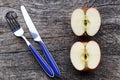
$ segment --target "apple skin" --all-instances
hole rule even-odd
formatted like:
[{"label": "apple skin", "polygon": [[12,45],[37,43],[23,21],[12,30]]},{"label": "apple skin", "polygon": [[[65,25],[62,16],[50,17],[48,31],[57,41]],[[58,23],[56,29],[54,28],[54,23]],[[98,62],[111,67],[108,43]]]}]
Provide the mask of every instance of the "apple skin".
[{"label": "apple skin", "polygon": [[[71,62],[75,68],[76,70],[81,71],[89,71],[94,70],[99,66],[100,62],[100,61],[98,63],[96,67],[94,68],[85,67],[84,69],[80,70],[79,69],[75,67],[74,62],[73,62],[71,57],[73,56],[70,55]],[[75,42],[78,43],[82,43],[83,45],[87,45],[90,41],[88,42]],[[101,50],[100,52],[100,58],[101,60]],[[72,44],[74,45],[76,43]],[[98,43],[97,44],[99,47]],[[70,53],[71,55],[71,50]],[[95,42],[95,41],[94,40],[94,42]],[[99,48],[100,50],[100,47]],[[80,65],[80,64],[79,63],[79,65]],[[73,46],[72,46],[72,47],[73,47]]]},{"label": "apple skin", "polygon": [[[101,16],[100,18],[100,23],[99,28],[95,34],[93,35],[89,35],[85,30],[84,33],[81,35],[79,35],[74,32],[73,27],[72,29],[76,36],[93,36],[99,31],[101,23]],[[84,14],[86,14],[89,9],[93,9],[97,11],[99,15],[100,17],[100,15],[99,11],[95,8],[78,8],[84,11]],[[72,20],[72,16],[71,14],[71,18]],[[73,12],[74,14],[75,9]],[[77,9],[76,8],[76,10],[77,10]],[[72,24],[71,25],[72,27]],[[94,28],[93,27],[93,29],[94,29]]]}]

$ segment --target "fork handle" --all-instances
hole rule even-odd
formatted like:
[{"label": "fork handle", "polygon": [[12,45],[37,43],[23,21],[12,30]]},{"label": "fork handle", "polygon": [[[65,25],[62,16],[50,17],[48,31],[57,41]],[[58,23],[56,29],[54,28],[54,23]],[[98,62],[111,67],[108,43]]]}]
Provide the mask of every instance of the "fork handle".
[{"label": "fork handle", "polygon": [[43,58],[39,53],[34,47],[35,46],[32,46],[31,44],[28,46],[31,51],[37,60],[38,62],[44,70],[50,77],[54,77],[54,73],[52,69]]},{"label": "fork handle", "polygon": [[43,41],[39,41],[39,43],[41,47],[46,58],[49,63],[49,64],[53,70],[55,74],[55,75],[59,77],[60,75],[61,74],[59,69],[56,63],[51,54],[47,48]]}]

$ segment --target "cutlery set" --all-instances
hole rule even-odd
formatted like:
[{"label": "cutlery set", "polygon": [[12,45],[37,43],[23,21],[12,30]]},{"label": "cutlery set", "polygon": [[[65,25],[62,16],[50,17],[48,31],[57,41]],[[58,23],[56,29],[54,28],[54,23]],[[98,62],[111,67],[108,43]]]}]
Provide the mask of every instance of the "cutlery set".
[{"label": "cutlery set", "polygon": [[46,61],[36,49],[27,39],[24,35],[24,31],[16,19],[17,19],[17,13],[13,11],[9,11],[6,15],[5,17],[7,22],[10,27],[12,32],[13,32],[15,36],[20,37],[23,39],[24,39],[24,40],[31,51],[38,62],[43,69],[46,73],[48,76],[52,77],[56,76],[59,77],[60,75],[60,71],[56,63],[51,54],[44,43],[35,27],[35,26],[32,21],[25,7],[23,6],[21,6],[21,10],[25,21],[29,30],[30,33],[33,38],[34,41],[38,43],[39,43],[40,46],[46,58]]}]

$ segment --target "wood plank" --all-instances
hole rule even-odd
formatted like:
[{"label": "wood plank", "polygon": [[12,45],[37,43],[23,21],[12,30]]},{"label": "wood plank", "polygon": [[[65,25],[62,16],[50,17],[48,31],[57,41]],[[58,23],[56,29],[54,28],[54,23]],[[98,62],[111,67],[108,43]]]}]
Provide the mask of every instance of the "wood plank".
[{"label": "wood plank", "polygon": [[[119,77],[120,73],[119,69],[120,67],[120,56],[105,56],[107,55],[102,56],[102,58],[101,62],[99,66],[95,71],[85,72],[80,72],[76,70],[75,69],[72,65],[69,58],[68,50],[64,51],[56,51],[54,57],[60,68],[61,72],[61,77],[59,78],[53,78],[56,80],[61,80],[67,79],[65,80],[72,79],[76,80],[80,79],[87,80],[91,79],[95,79],[114,80],[114,79],[119,80],[120,76]],[[6,80],[8,79],[13,80],[17,79],[18,80],[23,80],[36,79],[34,80],[41,78],[39,79],[48,80],[53,80],[49,78],[48,78],[43,71],[39,65],[36,61],[31,54],[24,52],[23,53],[11,54],[7,53],[9,54],[0,55],[0,68],[1,74],[0,72],[1,79],[5,79]],[[67,57],[64,57],[65,56]],[[5,75],[7,76],[4,76]]]},{"label": "wood plank", "polygon": [[[86,0],[88,1],[82,0],[18,0],[0,0],[0,80],[49,80],[53,80],[54,79],[48,77],[39,65],[23,40],[14,36],[6,22],[5,18],[4,17],[7,12],[12,10],[18,13],[18,20],[20,24],[23,28],[25,32],[25,35],[32,44],[36,47],[39,52],[41,52],[41,55],[44,56],[38,44],[34,42],[27,28],[20,10],[20,6],[21,4],[25,5],[35,25],[43,40],[52,54],[56,61],[61,71],[61,77],[59,78],[55,77],[54,80],[80,80],[78,79],[87,80],[119,80],[120,78],[120,25],[120,1],[118,0]],[[71,46],[77,41],[89,41],[91,40],[95,40],[100,46],[102,54],[101,62],[99,66],[95,71],[85,72],[80,72],[76,70],[75,69],[72,65],[70,59],[70,54],[69,54]],[[93,7],[97,8],[100,12],[102,21],[101,27],[98,33],[93,37],[79,37],[75,36],[71,29],[70,20],[71,15],[73,10],[78,8],[82,8],[84,7]]]}]

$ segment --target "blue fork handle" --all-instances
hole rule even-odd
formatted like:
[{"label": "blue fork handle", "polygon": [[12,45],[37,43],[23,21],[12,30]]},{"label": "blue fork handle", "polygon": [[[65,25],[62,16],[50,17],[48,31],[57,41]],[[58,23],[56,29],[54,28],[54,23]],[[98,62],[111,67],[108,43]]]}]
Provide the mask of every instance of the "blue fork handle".
[{"label": "blue fork handle", "polygon": [[46,46],[43,41],[39,41],[39,43],[42,49],[47,60],[49,64],[53,70],[55,75],[59,77],[60,75],[60,71],[56,63],[51,54],[48,50]]},{"label": "blue fork handle", "polygon": [[28,46],[31,51],[37,60],[38,62],[44,70],[50,77],[54,77],[54,73],[52,69],[48,64],[39,53],[34,47],[35,46],[32,46],[31,44]]}]

